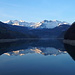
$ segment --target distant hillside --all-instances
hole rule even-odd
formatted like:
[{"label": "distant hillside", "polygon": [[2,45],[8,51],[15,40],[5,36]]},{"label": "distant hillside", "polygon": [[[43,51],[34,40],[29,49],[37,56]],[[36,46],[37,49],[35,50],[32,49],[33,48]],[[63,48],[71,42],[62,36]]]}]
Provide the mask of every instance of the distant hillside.
[{"label": "distant hillside", "polygon": [[[69,25],[63,25],[65,24],[61,25],[51,29],[46,28],[40,29],[33,29],[30,31],[38,36],[38,37],[43,38],[63,38],[64,36],[64,32],[71,26]],[[62,33],[63,33],[63,34],[62,35]]]},{"label": "distant hillside", "polygon": [[22,38],[35,38],[37,36],[35,36],[30,32],[29,31],[27,27],[17,26],[10,25],[0,22],[0,39],[9,39]]}]

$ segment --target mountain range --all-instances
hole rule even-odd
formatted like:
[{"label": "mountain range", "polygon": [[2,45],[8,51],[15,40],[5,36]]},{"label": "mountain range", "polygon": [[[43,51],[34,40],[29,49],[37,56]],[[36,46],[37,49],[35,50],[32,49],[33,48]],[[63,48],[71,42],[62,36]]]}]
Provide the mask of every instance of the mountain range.
[{"label": "mountain range", "polygon": [[64,24],[64,25],[68,24],[66,25],[70,25],[70,24],[64,21],[62,22],[63,21],[53,20],[49,20],[51,21],[45,20],[41,22],[36,23],[32,22],[26,22],[22,20],[18,21],[19,20],[9,20],[4,22],[5,23],[13,25],[22,26],[33,28],[53,28]]},{"label": "mountain range", "polygon": [[44,21],[37,23],[32,23],[34,22],[29,23],[21,20],[22,21],[14,20],[15,21],[9,20],[11,21],[1,22],[0,23],[0,39],[18,39],[16,38],[20,39],[21,37],[21,39],[25,38],[29,39],[27,38],[31,39],[29,38],[36,38],[41,39],[46,38],[50,39],[48,38],[63,38],[65,33],[70,26],[70,24],[66,22],[56,21],[58,20],[53,21],[49,20],[51,21],[45,20]]}]

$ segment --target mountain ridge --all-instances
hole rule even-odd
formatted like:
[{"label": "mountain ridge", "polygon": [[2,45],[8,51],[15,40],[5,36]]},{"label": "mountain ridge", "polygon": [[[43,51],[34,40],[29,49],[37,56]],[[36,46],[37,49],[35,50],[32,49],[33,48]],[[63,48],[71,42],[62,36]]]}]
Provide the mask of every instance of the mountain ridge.
[{"label": "mountain ridge", "polygon": [[[58,38],[59,37],[59,38],[61,37],[62,39],[64,35],[64,33],[63,32],[65,32],[71,26],[67,24],[62,24],[62,25],[57,26],[53,28],[46,28],[45,26],[44,28],[29,28],[30,27],[20,26],[18,25],[18,26],[17,25],[11,25],[11,24],[3,23],[3,22],[0,22],[0,39],[22,39],[22,38],[27,38],[28,39],[28,38],[37,38],[37,39],[43,39],[43,38],[47,38],[50,39],[50,38]],[[49,22],[46,20],[44,22]],[[63,35],[61,35],[63,33]],[[22,21],[23,22],[23,21]],[[60,37],[59,37],[60,36]],[[62,36],[62,37],[61,36]]]},{"label": "mountain ridge", "polygon": [[18,21],[20,20],[10,20],[3,22],[5,23],[13,25],[22,26],[33,28],[37,29],[35,28],[42,28],[40,29],[45,28],[52,28],[65,24],[66,26],[66,24],[70,25],[70,24],[64,21],[62,22],[63,21],[53,20],[45,20],[41,22],[33,23],[35,22],[27,22],[22,20]]}]

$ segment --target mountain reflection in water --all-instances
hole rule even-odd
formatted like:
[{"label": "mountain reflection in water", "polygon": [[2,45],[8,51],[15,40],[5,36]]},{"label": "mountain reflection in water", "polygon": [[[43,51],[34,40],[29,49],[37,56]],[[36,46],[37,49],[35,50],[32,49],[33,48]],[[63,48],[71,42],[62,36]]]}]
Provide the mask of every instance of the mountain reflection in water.
[{"label": "mountain reflection in water", "polygon": [[68,44],[64,44],[64,46],[69,55],[71,56],[74,61],[75,59],[75,46],[73,46]]},{"label": "mountain reflection in water", "polygon": [[63,54],[67,53],[65,49],[64,48],[64,44],[63,46],[62,40],[52,39],[48,39],[50,40],[39,40],[27,41],[23,42],[17,41],[19,42],[5,43],[0,43],[0,55],[5,54],[10,56],[13,55],[17,56],[18,55],[22,56],[23,55],[31,53],[32,55],[32,53],[36,53],[41,54],[46,56],[47,55],[52,55],[57,56],[55,55]]},{"label": "mountain reflection in water", "polygon": [[57,39],[51,39],[49,40],[37,40],[25,41],[21,41],[9,43],[0,43],[0,75],[75,75],[75,60],[74,62],[75,58],[75,47],[73,46],[68,45],[63,43],[63,40]]}]

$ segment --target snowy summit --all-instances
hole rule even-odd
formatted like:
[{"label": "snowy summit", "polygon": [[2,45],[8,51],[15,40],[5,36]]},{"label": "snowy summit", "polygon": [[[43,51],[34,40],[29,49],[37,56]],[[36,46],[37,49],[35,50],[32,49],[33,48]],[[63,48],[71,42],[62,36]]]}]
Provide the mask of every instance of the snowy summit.
[{"label": "snowy summit", "polygon": [[4,22],[5,23],[13,25],[23,26],[27,27],[38,28],[53,28],[64,24],[67,25],[65,24],[71,25],[68,23],[63,21],[62,23],[62,21],[54,20],[49,20],[51,21],[45,20],[41,22],[36,23],[30,22],[31,23],[27,22],[26,22],[22,20],[18,21],[19,20],[9,20]]}]

